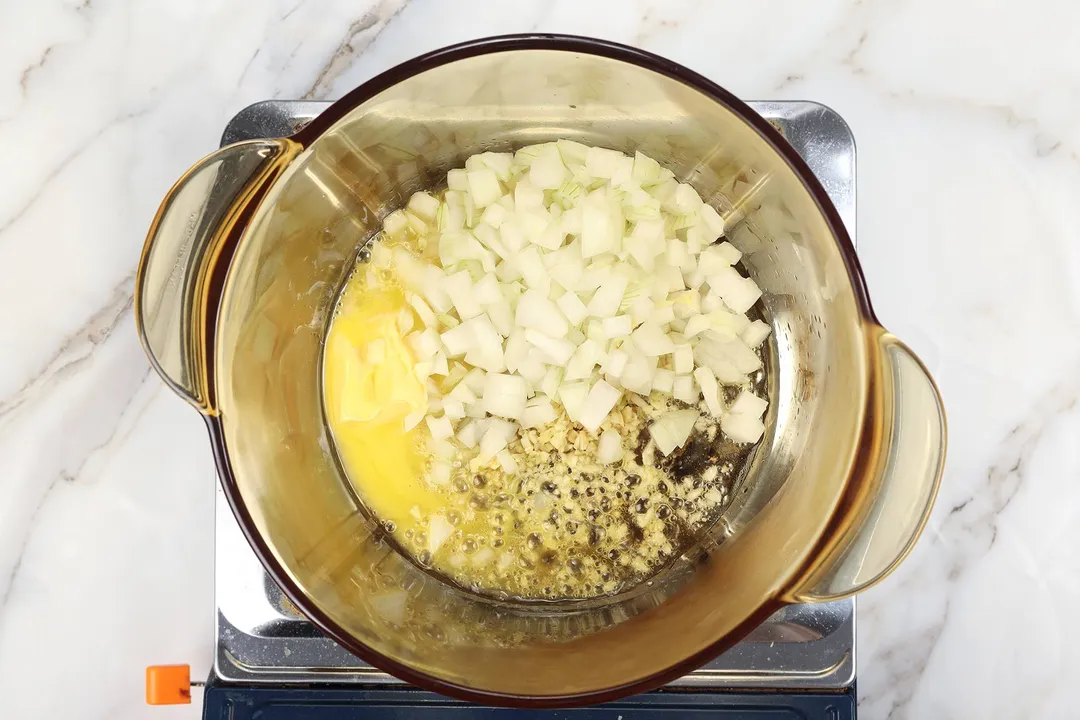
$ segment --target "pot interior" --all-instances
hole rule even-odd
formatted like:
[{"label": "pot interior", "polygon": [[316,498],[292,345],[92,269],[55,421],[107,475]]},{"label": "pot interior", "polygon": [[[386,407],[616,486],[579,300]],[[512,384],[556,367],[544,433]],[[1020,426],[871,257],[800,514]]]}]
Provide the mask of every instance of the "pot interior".
[{"label": "pot interior", "polygon": [[[550,47],[474,49],[393,70],[327,111],[337,120],[315,137],[301,136],[307,147],[263,200],[240,244],[224,285],[216,337],[214,378],[221,412],[218,418],[231,470],[225,484],[245,510],[264,561],[304,611],[355,652],[387,670],[450,691],[530,697],[588,696],[659,680],[663,674],[708,660],[776,608],[776,597],[808,560],[842,494],[860,437],[867,375],[860,304],[844,253],[814,196],[792,166],[744,115],[749,109],[681,68],[641,55],[552,43]],[[335,457],[321,402],[320,369],[324,337],[336,297],[360,247],[413,191],[430,188],[472,154],[561,138],[653,156],[723,212],[746,268],[762,289],[765,315],[773,330],[767,349],[770,397],[765,434],[725,515],[695,549],[649,583],[614,597],[577,603],[514,605],[470,594],[421,571],[394,549],[352,494]]]}]

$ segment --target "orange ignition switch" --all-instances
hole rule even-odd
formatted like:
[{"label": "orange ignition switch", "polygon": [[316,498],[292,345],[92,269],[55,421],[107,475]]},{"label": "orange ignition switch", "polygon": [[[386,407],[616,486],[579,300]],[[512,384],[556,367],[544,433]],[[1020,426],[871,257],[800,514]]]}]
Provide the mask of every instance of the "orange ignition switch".
[{"label": "orange ignition switch", "polygon": [[152,705],[191,704],[191,694],[190,667],[186,665],[170,665],[148,666],[146,670],[146,703]]}]

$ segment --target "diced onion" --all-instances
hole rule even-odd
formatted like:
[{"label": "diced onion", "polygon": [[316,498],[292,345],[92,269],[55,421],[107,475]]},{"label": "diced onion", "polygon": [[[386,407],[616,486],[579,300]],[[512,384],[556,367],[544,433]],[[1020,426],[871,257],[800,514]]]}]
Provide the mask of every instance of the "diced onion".
[{"label": "diced onion", "polygon": [[650,434],[657,447],[664,455],[668,455],[677,448],[685,444],[699,416],[696,410],[689,409],[667,412],[650,426]]},{"label": "diced onion", "polygon": [[578,422],[580,418],[583,407],[590,388],[588,382],[584,381],[579,381],[562,385],[559,389],[558,395],[565,411],[572,421]]},{"label": "diced onion", "polygon": [[597,458],[600,463],[605,464],[612,464],[622,460],[624,453],[622,443],[622,439],[618,432],[612,429],[606,429],[601,435],[598,443]]},{"label": "diced onion", "polygon": [[[758,349],[771,332],[768,323],[745,317],[761,296],[761,288],[737,268],[743,254],[723,237],[724,216],[652,158],[561,140],[522,147],[515,153],[481,152],[447,175],[448,190],[440,197],[422,191],[384,219],[382,233],[387,242],[373,244],[366,278],[373,288],[385,281],[374,269],[394,271],[406,291],[407,306],[395,318],[413,358],[413,374],[427,387],[427,402],[402,422],[407,431],[426,419],[435,458],[428,476],[442,483],[450,478],[444,455],[453,447],[480,448],[470,462],[477,467],[496,462],[507,473],[518,471],[508,448],[520,428],[541,428],[559,418],[559,404],[570,419],[599,436],[596,461],[609,464],[623,458],[623,439],[604,423],[626,391],[630,401],[650,406],[645,398],[653,391],[696,407],[702,395],[709,414],[720,417],[724,434],[738,442],[753,442],[762,435],[767,401],[745,390],[725,415],[720,385],[746,386],[750,375],[761,369]],[[700,411],[694,407],[665,414],[652,427],[654,446],[666,455],[686,442]],[[365,363],[384,363],[390,349],[376,340],[359,350]],[[411,234],[421,239],[415,255],[401,242]]]},{"label": "diced onion", "polygon": [[693,371],[694,359],[692,347],[688,344],[676,345],[673,355],[673,369],[676,374],[683,375],[689,374]]},{"label": "diced onion", "polygon": [[491,460],[495,455],[506,447],[514,436],[518,427],[513,423],[501,420],[491,419],[479,443],[480,450],[477,460],[480,465],[484,464]]},{"label": "diced onion", "polygon": [[621,395],[620,391],[601,379],[596,381],[585,399],[578,421],[590,432],[595,432],[603,422],[618,401]]},{"label": "diced onion", "polygon": [[445,417],[434,418],[429,416],[426,421],[433,439],[438,440],[442,440],[451,437],[454,431],[449,419]]},{"label": "diced onion", "polygon": [[665,393],[672,393],[675,375],[673,371],[661,368],[654,370],[652,385],[653,390]]},{"label": "diced onion", "polygon": [[527,380],[518,375],[495,373],[488,373],[486,377],[483,395],[484,408],[489,414],[499,417],[516,420],[520,418],[525,408],[528,390]]},{"label": "diced onion", "polygon": [[630,335],[634,345],[646,355],[652,357],[673,353],[675,349],[675,345],[667,335],[655,323],[645,322]]},{"label": "diced onion", "polygon": [[383,222],[383,232],[392,237],[397,236],[405,232],[407,225],[407,220],[402,210],[396,210],[387,215]]},{"label": "diced onion", "polygon": [[428,220],[432,220],[436,217],[440,204],[438,199],[426,192],[417,192],[412,195],[407,205],[409,210]]},{"label": "diced onion", "polygon": [[718,237],[722,236],[725,231],[725,225],[724,221],[717,211],[712,207],[706,204],[701,206],[699,210],[699,214],[704,224],[712,234]]},{"label": "diced onion", "polygon": [[609,317],[602,320],[602,327],[605,334],[610,338],[616,338],[625,336],[630,334],[632,329],[632,322],[630,317],[626,315],[617,315],[613,317]]},{"label": "diced onion", "polygon": [[731,414],[744,414],[759,418],[763,415],[768,406],[767,401],[744,389],[735,400],[730,410]]},{"label": "diced onion", "polygon": [[508,474],[516,474],[518,471],[518,465],[509,451],[505,449],[500,451],[496,455],[496,457],[502,470]]},{"label": "diced onion", "polygon": [[502,194],[497,175],[489,168],[467,172],[468,191],[477,208],[484,208],[498,201]]},{"label": "diced onion", "polygon": [[756,348],[760,346],[769,335],[771,331],[771,327],[767,324],[759,320],[754,320],[740,333],[740,337],[746,345],[752,348]]},{"label": "diced onion", "polygon": [[427,537],[427,548],[430,553],[434,554],[452,534],[454,530],[453,526],[441,515],[433,515],[429,521]]},{"label": "diced onion", "polygon": [[565,365],[569,360],[575,349],[573,343],[563,338],[553,338],[533,329],[527,329],[524,336],[528,342],[546,354],[554,364]]},{"label": "diced onion", "polygon": [[721,430],[732,440],[739,443],[753,443],[758,441],[764,432],[764,426],[761,420],[753,415],[730,413],[721,420]]},{"label": "diced onion", "polygon": [[716,378],[708,367],[699,367],[694,372],[694,376],[700,388],[707,407],[710,413],[716,417],[721,417],[723,410],[723,405],[720,397],[719,388]]},{"label": "diced onion", "polygon": [[521,416],[521,426],[526,429],[542,426],[554,421],[557,416],[554,407],[549,400],[545,400],[543,404],[533,405],[526,407]]},{"label": "diced onion", "polygon": [[696,389],[693,378],[689,376],[676,376],[673,382],[673,396],[678,400],[691,404],[696,404],[701,393]]},{"label": "diced onion", "polygon": [[519,299],[515,318],[518,326],[533,329],[548,336],[560,338],[565,336],[569,328],[569,324],[557,305],[548,298],[545,293],[530,289]]},{"label": "diced onion", "polygon": [[556,302],[559,308],[566,317],[570,324],[576,326],[581,324],[588,315],[588,310],[574,291],[566,291]]},{"label": "diced onion", "polygon": [[587,307],[590,315],[601,318],[613,318],[618,312],[628,282],[626,278],[620,275],[615,275],[610,277],[600,285]]}]

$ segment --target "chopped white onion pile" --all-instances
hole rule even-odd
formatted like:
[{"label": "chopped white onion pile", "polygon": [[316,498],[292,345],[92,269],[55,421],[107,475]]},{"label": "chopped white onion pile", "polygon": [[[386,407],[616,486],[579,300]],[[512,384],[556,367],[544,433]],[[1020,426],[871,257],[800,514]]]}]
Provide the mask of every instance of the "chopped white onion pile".
[{"label": "chopped white onion pile", "polygon": [[[654,390],[694,406],[703,400],[705,412],[719,419],[722,431],[735,442],[752,443],[761,438],[767,402],[745,389],[731,407],[725,407],[721,385],[744,385],[761,364],[755,349],[769,336],[769,325],[744,315],[762,295],[757,285],[734,267],[742,253],[728,242],[716,242],[724,233],[723,219],[695,191],[650,157],[562,141],[525,147],[515,153],[483,153],[469,157],[464,169],[450,171],[442,199],[421,191],[385,219],[384,236],[396,241],[412,230],[438,265],[419,258],[402,247],[373,246],[375,267],[393,267],[405,285],[414,315],[402,320],[421,381],[427,381],[430,399],[426,422],[435,444],[455,438],[463,447],[480,447],[475,466],[496,462],[509,474],[517,467],[507,448],[519,430],[554,422],[560,405],[569,418],[599,437],[597,461],[608,465],[624,457],[624,439],[604,422],[625,392],[647,397]],[[695,409],[669,411],[650,426],[653,441],[667,455],[686,442],[700,413]],[[433,531],[428,544],[436,547],[443,538]],[[405,421],[409,428],[426,418],[412,416]]]}]

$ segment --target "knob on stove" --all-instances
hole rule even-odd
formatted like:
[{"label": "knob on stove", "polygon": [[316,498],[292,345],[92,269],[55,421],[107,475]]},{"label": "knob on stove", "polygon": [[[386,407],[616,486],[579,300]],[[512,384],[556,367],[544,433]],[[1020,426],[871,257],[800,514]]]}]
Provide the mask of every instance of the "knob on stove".
[{"label": "knob on stove", "polygon": [[190,665],[169,665],[147,666],[146,671],[146,702],[150,705],[162,705],[191,704],[191,686],[203,686],[204,683],[190,680]]}]

